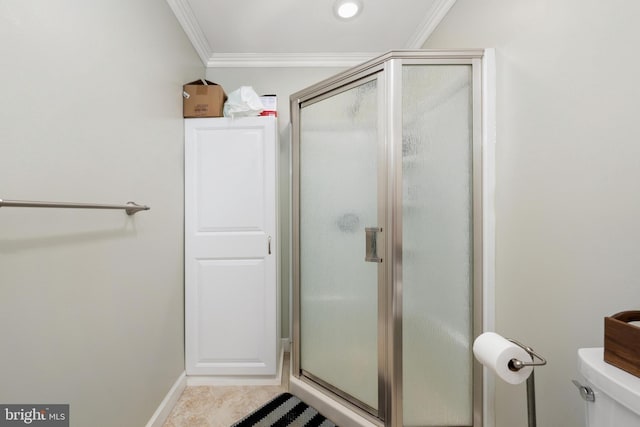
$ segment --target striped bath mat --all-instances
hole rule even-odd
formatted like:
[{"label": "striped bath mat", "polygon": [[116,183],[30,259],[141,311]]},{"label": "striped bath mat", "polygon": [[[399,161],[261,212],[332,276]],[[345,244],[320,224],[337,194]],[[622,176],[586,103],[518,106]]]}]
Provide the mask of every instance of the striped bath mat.
[{"label": "striped bath mat", "polygon": [[254,426],[261,427],[338,427],[320,414],[312,407],[303,402],[296,397],[288,393],[283,393],[232,426],[233,427],[250,427]]}]

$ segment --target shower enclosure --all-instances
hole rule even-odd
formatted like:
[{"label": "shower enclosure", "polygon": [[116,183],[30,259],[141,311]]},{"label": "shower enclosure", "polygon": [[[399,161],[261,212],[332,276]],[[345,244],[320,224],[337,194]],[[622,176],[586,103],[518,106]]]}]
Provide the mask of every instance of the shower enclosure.
[{"label": "shower enclosure", "polygon": [[394,51],[291,95],[293,149],[293,306],[292,391],[303,386],[318,393],[301,392],[320,410],[335,401],[372,423],[389,427],[412,426],[480,426],[482,422],[482,369],[473,359],[472,341],[482,330],[483,242],[483,119],[482,112],[483,50],[459,51]]}]

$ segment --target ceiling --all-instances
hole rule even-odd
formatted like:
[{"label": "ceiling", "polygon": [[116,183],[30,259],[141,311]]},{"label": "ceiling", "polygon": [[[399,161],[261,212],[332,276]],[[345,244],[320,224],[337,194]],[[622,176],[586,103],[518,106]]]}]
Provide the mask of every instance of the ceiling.
[{"label": "ceiling", "polygon": [[333,10],[335,0],[167,0],[206,67],[341,66],[352,66],[391,50],[421,48],[427,38],[453,5],[456,0],[362,0],[363,6],[362,13],[350,21],[341,20],[335,17]]}]

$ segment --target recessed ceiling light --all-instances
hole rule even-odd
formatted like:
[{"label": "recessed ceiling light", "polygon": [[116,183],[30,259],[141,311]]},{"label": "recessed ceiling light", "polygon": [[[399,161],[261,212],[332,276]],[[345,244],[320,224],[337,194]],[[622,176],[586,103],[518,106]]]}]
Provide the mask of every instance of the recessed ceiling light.
[{"label": "recessed ceiling light", "polygon": [[359,0],[337,0],[334,6],[334,12],[336,16],[342,19],[352,19],[361,12],[362,8],[362,2]]}]

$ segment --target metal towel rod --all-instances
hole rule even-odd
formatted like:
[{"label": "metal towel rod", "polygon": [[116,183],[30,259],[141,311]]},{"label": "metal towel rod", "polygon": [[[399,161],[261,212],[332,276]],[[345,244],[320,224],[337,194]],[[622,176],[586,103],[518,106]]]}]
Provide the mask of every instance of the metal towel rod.
[{"label": "metal towel rod", "polygon": [[134,202],[128,202],[124,205],[99,204],[77,203],[56,202],[34,201],[6,200],[0,199],[0,207],[25,207],[48,208],[67,208],[90,209],[122,209],[129,215],[133,215],[139,211],[148,210],[151,208],[145,205],[140,205]]}]

